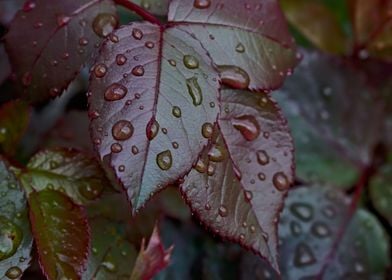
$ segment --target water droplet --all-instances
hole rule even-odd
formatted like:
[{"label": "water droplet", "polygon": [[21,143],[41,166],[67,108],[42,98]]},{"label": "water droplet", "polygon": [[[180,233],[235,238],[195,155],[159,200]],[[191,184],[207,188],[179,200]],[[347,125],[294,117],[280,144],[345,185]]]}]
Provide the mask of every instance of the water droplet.
[{"label": "water droplet", "polygon": [[330,235],[330,231],[327,225],[321,222],[315,222],[312,227],[311,230],[314,235],[321,238],[324,238]]},{"label": "water droplet", "polygon": [[29,12],[35,8],[36,7],[36,3],[33,1],[27,1],[23,6],[23,11],[25,12]]},{"label": "water droplet", "polygon": [[256,230],[255,226],[253,225],[251,225],[250,228],[251,233],[254,233]]},{"label": "water droplet", "polygon": [[267,165],[269,162],[269,157],[265,150],[259,150],[257,153],[257,160],[260,165]]},{"label": "water droplet", "polygon": [[258,172],[258,178],[260,181],[264,181],[266,179],[266,175],[264,173],[260,172],[259,174]]},{"label": "water droplet", "polygon": [[115,272],[116,270],[116,266],[113,262],[107,261],[102,262],[101,264],[104,268],[110,272]]},{"label": "water droplet", "polygon": [[116,57],[116,61],[117,65],[122,66],[120,65],[124,65],[127,61],[127,57],[126,56],[122,54],[118,54]]},{"label": "water droplet", "polygon": [[171,66],[176,67],[176,61],[172,59],[168,60],[168,62],[169,62]]},{"label": "water droplet", "polygon": [[159,153],[156,158],[157,165],[158,165],[160,169],[165,171],[170,169],[172,166],[172,155],[170,151],[171,150],[166,150],[166,151]]},{"label": "water droplet", "polygon": [[213,176],[215,173],[216,168],[214,164],[210,163],[209,162],[207,169],[207,173],[209,176]]},{"label": "water droplet", "polygon": [[41,22],[37,22],[35,23],[34,23],[33,27],[37,29],[38,29],[42,27],[43,27],[43,23]]},{"label": "water droplet", "polygon": [[123,148],[122,145],[119,144],[119,143],[115,143],[111,145],[111,151],[114,153],[119,153],[121,152]]},{"label": "water droplet", "polygon": [[219,215],[222,217],[227,217],[228,215],[228,211],[226,207],[222,205],[221,205],[218,210]]},{"label": "water droplet", "polygon": [[214,127],[213,124],[209,123],[205,123],[202,125],[202,129],[201,131],[204,138],[209,139],[212,137],[214,131]]},{"label": "water droplet", "polygon": [[183,62],[185,66],[189,69],[197,69],[199,66],[199,61],[194,56],[190,55],[185,55],[183,59]]},{"label": "water droplet", "polygon": [[202,104],[203,97],[201,88],[200,87],[197,77],[193,77],[186,80],[188,91],[193,101],[194,106],[198,106]]},{"label": "water droplet", "polygon": [[89,42],[87,38],[82,37],[82,38],[79,39],[79,45],[84,46],[88,45]]},{"label": "water droplet", "polygon": [[243,44],[241,43],[239,43],[236,47],[236,52],[240,53],[244,53],[245,52],[245,48]]},{"label": "water droplet", "polygon": [[136,28],[135,27],[132,31],[132,35],[136,40],[140,40],[142,39],[144,34],[143,33],[140,29]]},{"label": "water droplet", "polygon": [[15,279],[19,278],[22,274],[22,270],[18,267],[14,266],[10,268],[6,271],[5,275],[10,279]]},{"label": "water droplet", "polygon": [[105,13],[101,13],[96,16],[92,24],[94,32],[100,37],[105,38],[117,27],[118,23],[117,16],[116,18],[113,14]]},{"label": "water droplet", "polygon": [[124,165],[120,165],[118,168],[119,172],[124,172],[125,170],[125,166]]},{"label": "water droplet", "polygon": [[174,115],[176,118],[180,118],[182,114],[181,109],[179,107],[175,106],[174,106],[172,110],[173,117]]},{"label": "water droplet", "polygon": [[14,223],[2,216],[0,216],[0,261],[2,261],[14,255],[22,240],[22,232],[19,227],[17,227]]},{"label": "water droplet", "polygon": [[172,142],[172,146],[174,149],[178,149],[179,148],[179,144],[176,142]]},{"label": "water droplet", "polygon": [[132,70],[132,74],[135,76],[143,76],[145,72],[144,67],[141,65],[139,65],[135,67]]},{"label": "water droplet", "polygon": [[159,124],[155,119],[151,119],[148,124],[146,128],[146,133],[148,140],[153,140],[157,135],[159,131]]},{"label": "water droplet", "polygon": [[232,121],[233,126],[240,132],[247,141],[252,141],[256,139],[257,139],[260,134],[260,128],[259,124],[254,116],[249,115],[245,115],[234,119]]},{"label": "water droplet", "polygon": [[201,9],[205,9],[209,8],[211,4],[211,0],[194,0],[194,4],[193,4],[195,8]]},{"label": "water droplet", "polygon": [[251,201],[253,197],[253,193],[250,191],[244,191],[244,196],[246,201],[249,202]]},{"label": "water droplet", "polygon": [[71,19],[70,17],[63,15],[58,15],[57,18],[57,23],[58,27],[62,27],[66,25]]},{"label": "water droplet", "polygon": [[60,89],[56,87],[52,87],[51,89],[50,87],[49,93],[51,97],[55,97],[59,95],[60,93]]},{"label": "water droplet", "polygon": [[218,70],[220,73],[222,83],[225,85],[235,89],[247,89],[249,85],[250,81],[250,78],[247,72],[241,68],[236,66],[224,65],[222,66],[218,66]]},{"label": "water droplet", "polygon": [[295,236],[300,236],[298,235],[302,234],[302,229],[300,224],[294,221],[293,221],[291,222],[290,223],[290,227],[291,233]]},{"label": "water droplet", "polygon": [[107,68],[105,64],[99,63],[101,64],[97,64],[94,69],[94,73],[97,78],[101,78],[105,76],[107,72]]},{"label": "water droplet", "polygon": [[273,183],[276,189],[280,191],[285,191],[290,187],[290,183],[287,177],[284,173],[280,172],[277,172],[273,177]]},{"label": "water droplet", "polygon": [[298,218],[303,221],[307,222],[311,220],[313,216],[313,209],[310,205],[303,203],[293,203],[290,207],[290,211]]},{"label": "water droplet", "polygon": [[316,260],[310,247],[306,244],[302,242],[298,244],[295,250],[294,259],[294,265],[298,267],[301,267],[310,265],[316,262]]},{"label": "water droplet", "polygon": [[154,48],[155,44],[153,42],[149,41],[145,43],[145,46],[150,49]]},{"label": "water droplet", "polygon": [[216,162],[221,162],[226,159],[226,151],[223,146],[219,145],[214,145],[208,153],[208,156],[211,161]]},{"label": "water droplet", "polygon": [[104,188],[103,184],[97,183],[99,184],[89,184],[85,183],[87,184],[80,185],[78,189],[79,189],[80,194],[85,198],[89,200],[94,200],[98,198],[102,193],[104,189]]},{"label": "water droplet", "polygon": [[116,83],[114,83],[107,88],[104,94],[104,96],[105,100],[110,101],[116,101],[120,100],[124,98],[128,91],[126,87],[120,84]]},{"label": "water droplet", "polygon": [[139,149],[135,146],[132,146],[131,150],[134,155],[135,155],[139,153]]},{"label": "water droplet", "polygon": [[115,140],[122,141],[128,140],[131,136],[132,137],[134,129],[133,125],[128,121],[124,120],[120,120],[113,126],[112,130],[112,134]]},{"label": "water droplet", "polygon": [[335,217],[336,213],[335,209],[330,206],[328,206],[322,210],[323,214],[328,218],[331,218]]},{"label": "water droplet", "polygon": [[200,158],[195,165],[195,167],[194,167],[198,172],[203,174],[204,173],[207,171],[207,166]]},{"label": "water droplet", "polygon": [[117,37],[115,34],[110,34],[109,39],[110,37],[110,40],[114,43],[118,43],[119,41],[118,35]]}]

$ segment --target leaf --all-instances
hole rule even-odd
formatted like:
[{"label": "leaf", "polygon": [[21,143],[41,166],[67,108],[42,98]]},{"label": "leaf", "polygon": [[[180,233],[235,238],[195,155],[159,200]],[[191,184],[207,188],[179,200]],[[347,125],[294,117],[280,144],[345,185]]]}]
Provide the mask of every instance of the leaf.
[{"label": "leaf", "polygon": [[155,275],[161,270],[168,266],[173,248],[173,247],[168,248],[170,249],[165,250],[158,232],[157,226],[155,228],[146,249],[143,242],[130,279],[133,280],[144,280],[151,279]]},{"label": "leaf", "polygon": [[293,179],[293,160],[292,155],[293,149],[292,140],[284,119],[276,105],[266,94],[254,94],[244,91],[223,90],[221,98],[223,111],[219,118],[218,125],[220,132],[216,132],[212,139],[209,147],[205,149],[198,163],[186,178],[181,188],[195,215],[207,226],[220,236],[239,243],[244,247],[250,249],[269,260],[274,268],[277,269],[277,221],[284,197]]},{"label": "leaf", "polygon": [[41,151],[32,157],[27,165],[27,169],[21,174],[21,181],[25,186],[29,186],[36,191],[41,191],[47,189],[57,190],[65,193],[77,203],[82,204],[88,203],[98,198],[110,185],[103,171],[97,162],[92,158],[72,149],[53,149]]},{"label": "leaf", "polygon": [[29,124],[31,113],[31,109],[24,101],[20,100],[14,100],[4,104],[0,108],[0,146],[2,151],[8,155],[13,156],[16,152],[23,136]]},{"label": "leaf", "polygon": [[53,190],[47,189],[39,192],[32,192],[29,197],[31,227],[36,242],[40,265],[44,273],[48,279],[59,279],[63,278],[72,279],[79,279],[85,267],[90,245],[90,231],[86,215],[84,208],[74,204],[70,198],[60,192]]},{"label": "leaf", "polygon": [[276,0],[262,1],[253,0],[244,2],[238,1],[181,0],[172,0],[169,11],[169,21],[196,37],[210,54],[213,61],[221,73],[223,83],[238,89],[264,90],[268,91],[280,87],[286,75],[290,75],[297,62],[296,51],[291,37],[287,29],[286,23]]},{"label": "leaf", "polygon": [[102,160],[110,164],[119,181],[125,188],[134,210],[139,209],[157,191],[176,181],[187,173],[197,159],[199,153],[207,142],[202,136],[202,126],[206,123],[214,123],[218,113],[218,75],[210,65],[209,58],[199,42],[185,32],[175,28],[169,28],[162,33],[160,27],[147,23],[134,23],[117,30],[114,34],[118,43],[108,40],[102,45],[101,53],[92,73],[90,108],[92,138]]},{"label": "leaf", "polygon": [[374,149],[380,140],[384,118],[383,111],[384,104],[381,99],[373,97],[374,91],[367,85],[365,76],[344,62],[326,55],[321,55],[315,52],[305,52],[303,61],[293,76],[288,79],[284,87],[275,96],[289,121],[296,142],[297,176],[306,181],[320,181],[333,183],[340,187],[350,187],[354,182],[360,168],[370,163]]},{"label": "leaf", "polygon": [[124,224],[116,223],[107,219],[101,218],[95,218],[90,221],[92,233],[92,239],[87,268],[81,279],[91,280],[94,279],[98,280],[109,279],[130,279],[132,269],[137,257],[137,252],[134,246],[127,241],[124,229]]},{"label": "leaf", "polygon": [[4,44],[0,44],[0,85],[10,76],[11,72],[11,67],[9,61],[8,56],[3,45]]},{"label": "leaf", "polygon": [[[316,185],[309,188],[302,187],[291,192],[286,200],[285,208],[282,214],[279,231],[282,242],[280,249],[282,277],[286,279],[299,279],[303,277],[330,279],[381,279],[388,262],[388,249],[389,245],[381,226],[373,216],[360,208],[351,219],[347,220],[349,213],[349,202],[343,194],[331,188]],[[339,234],[343,234],[341,241],[336,243]],[[335,253],[331,259],[331,252]]]},{"label": "leaf", "polygon": [[1,212],[0,217],[0,279],[19,279],[24,271],[28,268],[31,259],[30,255],[32,244],[32,236],[28,221],[26,197],[14,175],[9,170],[4,161],[0,161],[0,192],[1,196],[0,203],[0,208]]},{"label": "leaf", "polygon": [[281,0],[280,2],[283,10],[289,22],[304,35],[310,41],[317,47],[328,52],[345,55],[348,43],[345,35],[335,15],[323,4],[316,1],[308,0]]},{"label": "leaf", "polygon": [[18,12],[10,27],[9,31],[5,37],[6,48],[18,82],[24,97],[31,101],[41,101],[49,97],[57,96],[68,87],[69,83],[76,77],[83,65],[87,64],[96,52],[96,45],[116,27],[117,23],[114,6],[110,0],[53,1],[45,0],[27,0],[22,10]]},{"label": "leaf", "polygon": [[369,191],[370,189],[370,197],[374,206],[380,214],[386,218],[388,222],[392,225],[392,186],[391,182],[392,176],[392,166],[390,162],[383,166],[379,172],[371,181]]},{"label": "leaf", "polygon": [[4,0],[0,1],[0,23],[3,25],[8,25],[11,21],[16,13],[22,6],[24,2],[24,0]]},{"label": "leaf", "polygon": [[[168,12],[169,0],[132,0],[132,2],[140,6],[144,9],[152,13],[153,14],[162,16],[166,16]],[[127,1],[129,0],[124,0]]]}]

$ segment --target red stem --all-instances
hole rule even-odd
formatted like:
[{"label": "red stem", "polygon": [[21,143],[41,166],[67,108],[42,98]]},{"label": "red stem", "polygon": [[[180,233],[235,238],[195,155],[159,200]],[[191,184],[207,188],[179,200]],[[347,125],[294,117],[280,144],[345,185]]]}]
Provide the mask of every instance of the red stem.
[{"label": "red stem", "polygon": [[115,3],[128,9],[134,12],[140,16],[147,21],[156,24],[160,26],[162,26],[162,24],[159,19],[138,5],[137,5],[133,3],[129,1],[131,0],[114,0]]},{"label": "red stem", "polygon": [[325,272],[328,267],[334,258],[340,243],[341,242],[352,219],[356,211],[361,198],[362,193],[369,181],[369,179],[372,175],[374,171],[372,167],[368,167],[364,169],[358,182],[356,185],[354,194],[349,208],[348,213],[344,220],[331,249],[329,253],[324,260],[322,267],[317,277],[317,280],[322,280]]}]

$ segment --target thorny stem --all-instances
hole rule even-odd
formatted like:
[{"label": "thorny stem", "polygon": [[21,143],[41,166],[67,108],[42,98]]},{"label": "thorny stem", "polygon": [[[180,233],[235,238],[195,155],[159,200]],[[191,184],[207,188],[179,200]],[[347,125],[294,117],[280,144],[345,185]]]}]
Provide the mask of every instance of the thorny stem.
[{"label": "thorny stem", "polygon": [[129,0],[114,0],[115,3],[128,9],[134,12],[140,16],[147,21],[148,21],[157,25],[162,26],[162,23],[160,22],[158,18],[157,18],[146,10],[141,7],[140,6],[133,3]]},{"label": "thorny stem", "polygon": [[370,166],[364,168],[362,172],[361,176],[357,184],[356,183],[355,191],[353,195],[351,203],[348,210],[348,213],[344,220],[330,251],[324,260],[321,270],[317,276],[317,280],[322,280],[325,272],[328,267],[334,258],[340,243],[341,242],[352,219],[356,211],[361,198],[362,194],[374,172],[374,166],[370,165]]}]

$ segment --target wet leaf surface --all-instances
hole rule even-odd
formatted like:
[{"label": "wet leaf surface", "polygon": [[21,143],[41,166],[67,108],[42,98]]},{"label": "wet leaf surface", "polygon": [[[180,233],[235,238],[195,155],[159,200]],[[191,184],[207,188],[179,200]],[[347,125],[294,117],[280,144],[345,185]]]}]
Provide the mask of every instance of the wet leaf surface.
[{"label": "wet leaf surface", "polygon": [[[28,0],[17,14],[10,27],[5,39],[6,47],[15,73],[15,77],[24,97],[31,101],[41,101],[49,97],[59,96],[68,86],[71,81],[76,77],[83,65],[89,62],[96,52],[103,37],[107,36],[117,25],[114,6],[110,0],[101,1],[95,0],[68,1]],[[24,36],[20,36],[20,30],[24,30]]]},{"label": "wet leaf surface", "polygon": [[260,94],[256,95],[249,92],[228,90],[223,90],[222,95],[222,106],[224,111],[218,121],[219,131],[212,132],[210,145],[207,147],[182,185],[182,190],[192,210],[201,221],[218,235],[238,243],[247,248],[268,259],[273,267],[277,268],[277,237],[276,226],[278,217],[285,195],[291,184],[293,177],[292,141],[285,121],[275,103],[270,100],[267,95]]},{"label": "wet leaf surface", "polygon": [[40,265],[45,275],[50,279],[60,279],[64,277],[68,279],[79,279],[85,267],[90,246],[90,232],[85,209],[73,203],[71,199],[64,194],[58,191],[47,189],[37,192],[32,192],[29,197],[30,217],[33,234],[36,242]]},{"label": "wet leaf surface", "polygon": [[77,204],[86,204],[100,197],[106,190],[110,189],[110,184],[101,168],[96,160],[78,151],[69,149],[54,149],[50,150],[43,150],[30,159],[26,169],[20,176],[22,183],[36,191],[41,191],[46,189],[59,191],[65,193],[74,200]]},{"label": "wet leaf surface", "polygon": [[132,0],[132,2],[140,6],[153,14],[162,16],[166,16],[168,12],[169,0]]},{"label": "wet leaf surface", "polygon": [[28,268],[31,259],[30,254],[32,246],[32,235],[29,225],[27,209],[27,204],[24,192],[17,181],[14,175],[9,170],[5,162],[1,160],[0,165],[0,207],[1,211],[0,220],[0,279],[16,279],[21,277],[23,272]]}]

